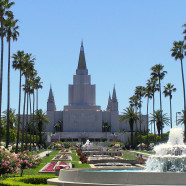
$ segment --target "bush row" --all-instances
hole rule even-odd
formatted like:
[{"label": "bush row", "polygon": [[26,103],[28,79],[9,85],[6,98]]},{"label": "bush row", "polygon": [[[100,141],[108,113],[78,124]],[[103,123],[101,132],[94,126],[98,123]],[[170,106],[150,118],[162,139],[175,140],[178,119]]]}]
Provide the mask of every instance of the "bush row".
[{"label": "bush row", "polygon": [[48,175],[25,175],[27,176],[19,177],[14,177],[8,178],[2,181],[0,181],[0,185],[3,186],[34,186],[36,184],[40,184],[40,186],[43,186],[47,184],[47,179],[53,178],[58,176]]}]

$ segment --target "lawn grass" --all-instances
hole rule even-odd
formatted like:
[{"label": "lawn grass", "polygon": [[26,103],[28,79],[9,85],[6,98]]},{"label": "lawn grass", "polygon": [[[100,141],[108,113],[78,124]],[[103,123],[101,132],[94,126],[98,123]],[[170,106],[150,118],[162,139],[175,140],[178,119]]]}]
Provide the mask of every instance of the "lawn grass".
[{"label": "lawn grass", "polygon": [[135,154],[126,153],[125,152],[123,156],[121,156],[121,157],[127,160],[136,160],[136,158],[137,158]]},{"label": "lawn grass", "polygon": [[72,159],[71,163],[75,165],[75,168],[90,168],[90,165],[88,164],[79,164],[79,157],[80,156],[76,155],[76,151],[75,150],[71,150],[72,152],[71,157],[72,155]]},{"label": "lawn grass", "polygon": [[[51,152],[49,156],[47,156],[43,157],[42,163],[37,167],[35,168],[29,169],[25,169],[23,174],[26,175],[45,174],[49,174],[47,173],[37,173],[48,163],[50,163],[53,158],[58,154],[59,150],[55,150]],[[72,161],[62,161],[65,162],[69,162],[75,165],[75,168],[90,168],[90,165],[88,164],[79,164],[79,157],[80,156],[76,155],[76,151],[75,150],[71,150],[72,152],[71,157],[72,155]]]},{"label": "lawn grass", "polygon": [[42,173],[38,173],[40,169],[41,169],[48,163],[50,163],[53,158],[58,154],[59,150],[55,150],[51,152],[49,156],[47,156],[43,157],[43,159],[40,165],[35,168],[29,169],[25,169],[23,173],[25,175],[31,175],[40,174],[44,174]]}]

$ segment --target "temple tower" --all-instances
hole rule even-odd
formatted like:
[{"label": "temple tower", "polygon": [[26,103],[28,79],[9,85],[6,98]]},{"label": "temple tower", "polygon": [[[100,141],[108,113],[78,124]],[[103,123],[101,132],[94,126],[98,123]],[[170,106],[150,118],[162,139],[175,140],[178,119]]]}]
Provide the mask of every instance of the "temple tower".
[{"label": "temple tower", "polygon": [[111,132],[118,132],[119,130],[119,119],[118,106],[118,102],[116,94],[115,85],[114,85],[112,97],[111,104],[110,117],[111,115],[110,119],[111,117]]},{"label": "temple tower", "polygon": [[47,107],[47,111],[55,111],[56,109],[55,100],[54,99],[53,92],[51,87],[50,85],[49,98],[48,96]]},{"label": "temple tower", "polygon": [[102,114],[100,106],[96,106],[95,93],[95,85],[91,85],[91,77],[92,76],[88,75],[88,71],[86,63],[84,50],[83,43],[81,43],[80,51],[77,69],[76,71],[76,75],[73,76],[73,84],[69,85],[69,94],[68,105],[64,106],[63,119],[64,123],[64,132],[72,131],[81,132],[101,132],[102,130]]}]

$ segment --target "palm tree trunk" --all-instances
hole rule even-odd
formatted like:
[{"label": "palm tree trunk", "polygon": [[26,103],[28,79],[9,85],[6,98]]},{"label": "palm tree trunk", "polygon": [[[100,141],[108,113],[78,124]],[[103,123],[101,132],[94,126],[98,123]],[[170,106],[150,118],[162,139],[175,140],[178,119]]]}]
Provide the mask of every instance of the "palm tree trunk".
[{"label": "palm tree trunk", "polygon": [[142,142],[141,129],[141,92],[140,95],[140,139],[141,149],[142,147]]},{"label": "palm tree trunk", "polygon": [[9,126],[10,112],[10,39],[9,37],[8,46],[8,85],[7,100],[7,128],[6,143],[6,148],[8,148],[9,142]]},{"label": "palm tree trunk", "polygon": [[[21,152],[23,152],[23,147],[24,149],[23,145],[24,141],[24,129],[25,115],[25,111],[26,97],[26,90],[24,93],[24,100],[23,111],[23,115],[22,128],[22,139],[21,148]],[[25,83],[26,85],[26,82]]]},{"label": "palm tree trunk", "polygon": [[28,138],[27,136],[28,132],[28,91],[27,94],[27,109],[26,122],[26,149],[27,151]]},{"label": "palm tree trunk", "polygon": [[182,77],[183,91],[184,103],[184,140],[186,143],[186,110],[185,97],[185,88],[184,77],[183,68],[182,59],[179,61],[181,61],[181,65]]},{"label": "palm tree trunk", "polygon": [[149,128],[148,125],[149,127],[148,123],[149,125],[148,118],[148,107],[149,101],[149,97],[147,97],[147,151],[149,148],[149,140],[148,142],[149,139],[148,138]]},{"label": "palm tree trunk", "polygon": [[[37,128],[38,128],[36,123],[36,145],[38,145],[38,133]],[[36,103],[37,101],[36,105],[36,109],[38,112],[38,87],[36,93],[37,94],[37,98]]]},{"label": "palm tree trunk", "polygon": [[163,127],[162,114],[162,107],[161,94],[161,87],[160,76],[159,79],[159,85],[160,99],[160,105],[161,119],[161,139],[163,139]]},{"label": "palm tree trunk", "polygon": [[1,118],[2,104],[2,91],[3,77],[3,54],[4,50],[3,35],[3,13],[2,13],[0,18],[1,20],[1,65],[0,74],[1,72],[0,77],[0,143],[1,141]]},{"label": "palm tree trunk", "polygon": [[[154,144],[156,141],[156,128],[155,117],[154,120]],[[153,115],[154,117],[155,107],[155,103],[154,90],[153,91]]]},{"label": "palm tree trunk", "polygon": [[171,129],[172,127],[172,113],[171,100],[171,94],[169,98],[170,98],[170,117]]},{"label": "palm tree trunk", "polygon": [[20,72],[20,79],[19,92],[19,100],[18,113],[18,121],[17,134],[16,147],[16,151],[14,152],[18,153],[18,149],[19,137],[20,121],[20,114],[21,100],[21,69]]},{"label": "palm tree trunk", "polygon": [[36,110],[38,110],[38,87],[37,90],[37,106]]},{"label": "palm tree trunk", "polygon": [[32,116],[31,112],[32,108],[31,110],[31,97],[29,92],[29,100],[30,104],[29,102],[30,106],[30,117],[29,122],[30,130],[29,128],[30,136],[30,144],[29,149],[31,152],[31,146],[32,140],[31,139],[32,131],[32,127],[31,114]]},{"label": "palm tree trunk", "polygon": [[131,144],[132,148],[134,148],[133,137],[133,123],[130,124],[131,136]]},{"label": "palm tree trunk", "polygon": [[35,124],[34,117],[34,112],[35,102],[35,98],[34,89],[33,91],[33,147],[34,145],[34,135],[35,127],[34,122]]}]

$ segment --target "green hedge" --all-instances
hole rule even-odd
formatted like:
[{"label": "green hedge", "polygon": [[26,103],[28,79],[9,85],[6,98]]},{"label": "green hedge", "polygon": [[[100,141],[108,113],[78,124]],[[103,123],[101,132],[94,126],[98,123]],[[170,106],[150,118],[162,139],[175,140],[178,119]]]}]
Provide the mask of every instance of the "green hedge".
[{"label": "green hedge", "polygon": [[31,186],[38,185],[43,186],[47,184],[47,179],[53,178],[58,176],[48,175],[26,175],[22,177],[14,177],[8,178],[2,181],[0,181],[0,186]]},{"label": "green hedge", "polygon": [[110,142],[108,146],[111,147],[117,145],[115,144],[119,144],[121,148],[124,144],[125,143],[120,142],[116,142],[112,141],[113,142]]}]

